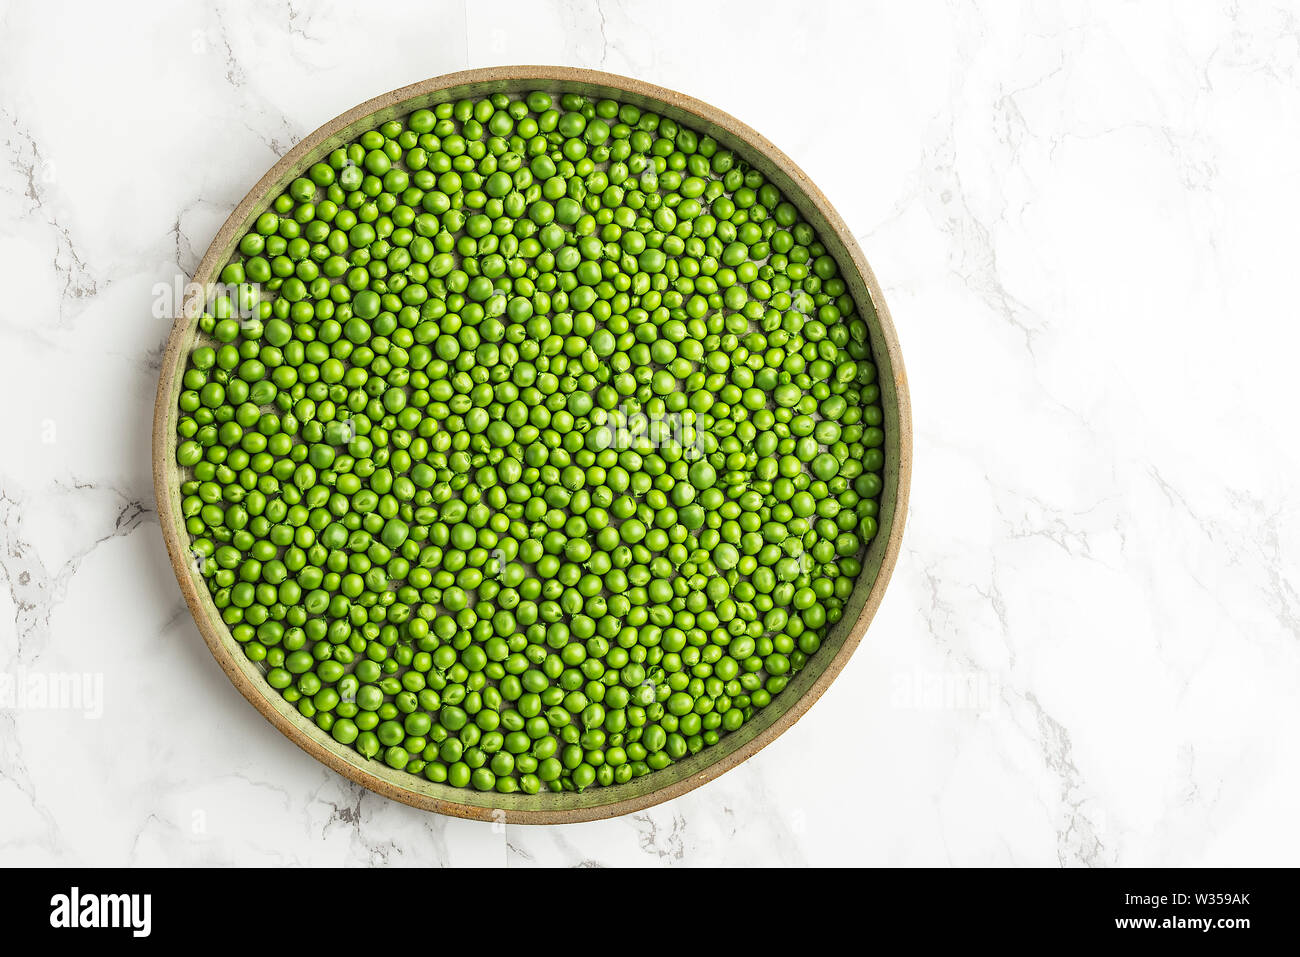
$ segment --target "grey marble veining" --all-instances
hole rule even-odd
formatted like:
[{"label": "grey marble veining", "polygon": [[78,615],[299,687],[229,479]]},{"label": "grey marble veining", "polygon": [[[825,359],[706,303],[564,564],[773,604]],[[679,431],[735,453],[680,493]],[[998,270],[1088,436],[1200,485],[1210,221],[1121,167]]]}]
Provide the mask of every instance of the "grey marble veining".
[{"label": "grey marble veining", "polygon": [[[1300,779],[1300,599],[1293,282],[1300,203],[1300,29],[1285,5],[1191,2],[1177,8],[952,2],[892,3],[505,2],[61,4],[0,1],[0,429],[0,676],[58,696],[88,675],[79,700],[0,700],[0,863],[507,865],[1037,864],[1069,866],[1294,863],[1300,843],[1292,805]],[[188,275],[243,192],[302,136],[358,101],[417,79],[471,66],[531,62],[599,67],[689,92],[735,114],[779,144],[821,185],[850,224],[882,282],[903,342],[914,399],[917,453],[908,538],[887,599],[853,663],[797,727],[741,768],[675,802],[610,822],[548,829],[467,823],[414,811],[360,789],[301,754],[241,699],[204,648],[172,578],[154,513],[149,465],[150,410],[168,323],[153,316],[158,290]]]}]

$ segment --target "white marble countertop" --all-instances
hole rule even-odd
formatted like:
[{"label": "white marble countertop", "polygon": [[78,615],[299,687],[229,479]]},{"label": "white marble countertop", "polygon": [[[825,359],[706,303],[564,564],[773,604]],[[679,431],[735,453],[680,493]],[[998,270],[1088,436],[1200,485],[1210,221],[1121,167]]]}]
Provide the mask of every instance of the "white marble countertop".
[{"label": "white marble countertop", "polygon": [[[0,864],[970,864],[1071,865],[1295,864],[1299,857],[1300,606],[1295,274],[1300,216],[1300,30],[1293,12],[1263,4],[751,3],[513,2],[66,4],[0,1],[0,664],[3,679],[90,674],[81,710],[0,700]],[[265,169],[314,127],[365,98],[438,73],[502,63],[558,63],[607,69],[685,91],[734,113],[780,145],[826,190],[860,240],[894,312],[911,380],[916,427],[915,474],[904,553],[881,611],[849,668],[797,727],[744,766],[679,800],[620,820],[560,828],[497,827],[420,813],[362,790],[310,760],[247,706],[210,657],[186,611],[162,547],[148,470],[151,409],[167,322],[151,316],[155,285],[189,274],[229,211]]]}]

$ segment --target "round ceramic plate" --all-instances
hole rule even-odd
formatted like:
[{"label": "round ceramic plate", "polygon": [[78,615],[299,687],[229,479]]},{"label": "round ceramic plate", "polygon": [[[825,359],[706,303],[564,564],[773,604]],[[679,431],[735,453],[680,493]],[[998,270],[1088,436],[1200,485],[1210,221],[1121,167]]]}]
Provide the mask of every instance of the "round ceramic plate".
[{"label": "round ceramic plate", "polygon": [[204,640],[235,686],[280,731],[328,767],[381,794],[417,807],[466,818],[522,823],[570,823],[605,818],[636,811],[685,793],[743,762],[792,726],[812,705],[844,667],[878,608],[900,550],[910,478],[911,450],[910,408],[903,366],[894,329],[877,282],[845,224],[821,192],[791,160],[759,134],[726,113],[688,96],[629,78],[573,68],[522,66],[467,71],[434,78],[371,99],[329,122],[298,144],[255,185],[222,227],[200,264],[189,289],[204,290],[212,286],[259,212],[294,179],[333,150],[379,124],[440,103],[500,93],[569,92],[632,103],[714,138],[773,182],[813,228],[838,264],[850,294],[868,325],[885,419],[885,470],[878,517],[879,532],[870,542],[857,586],[820,648],[780,694],[736,731],[698,753],[626,783],[573,792],[496,794],[456,788],[388,767],[336,742],[267,684],[260,666],[248,659],[222,619],[191,556],[183,519],[175,454],[178,401],[186,360],[199,335],[193,302],[187,302],[173,325],[162,366],[154,420],[153,470],[160,523],[177,579]]}]

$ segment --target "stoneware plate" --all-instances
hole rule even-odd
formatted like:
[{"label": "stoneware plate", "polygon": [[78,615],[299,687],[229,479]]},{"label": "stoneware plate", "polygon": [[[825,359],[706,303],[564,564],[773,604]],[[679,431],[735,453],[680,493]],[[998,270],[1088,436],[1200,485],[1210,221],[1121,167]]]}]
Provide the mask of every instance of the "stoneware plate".
[{"label": "stoneware plate", "polygon": [[177,405],[185,363],[199,332],[188,303],[174,323],[163,360],[154,419],[153,470],[160,523],[175,575],[205,642],[237,689],[282,733],[331,769],[385,796],[424,809],[471,819],[540,824],[583,822],[633,812],[682,795],[743,762],[793,725],[812,705],[844,667],[878,608],[899,553],[910,481],[911,429],[909,397],[897,337],[879,286],[849,230],[823,194],[789,158],[761,135],[721,110],[677,92],[616,75],[564,67],[520,66],[465,71],[434,78],[376,97],[331,120],[292,149],[250,191],[222,227],[198,267],[191,290],[211,286],[264,203],[335,148],[383,122],[442,102],[503,92],[517,94],[538,89],[613,98],[655,112],[712,137],[763,173],[799,209],[837,262],[851,294],[869,326],[885,418],[885,471],[877,535],[869,545],[860,582],[820,649],[769,706],[711,748],[624,784],[591,788],[581,793],[499,794],[452,788],[370,761],[317,728],[267,684],[258,665],[248,659],[220,617],[190,555],[175,461]]}]

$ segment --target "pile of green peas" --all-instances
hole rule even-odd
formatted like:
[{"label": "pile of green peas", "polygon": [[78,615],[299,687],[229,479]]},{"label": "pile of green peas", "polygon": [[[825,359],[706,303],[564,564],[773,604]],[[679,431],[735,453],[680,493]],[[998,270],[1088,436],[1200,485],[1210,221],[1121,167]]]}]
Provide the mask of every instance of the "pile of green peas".
[{"label": "pile of green peas", "polygon": [[532,794],[628,782],[717,743],[779,695],[841,617],[876,529],[884,461],[881,401],[865,323],[824,244],[773,184],[711,138],[627,103],[537,92],[444,103],[383,124],[326,155],[270,202],[240,242],[202,316],[179,398],[177,459],[183,512],[196,566],[233,636],[284,698],[335,740],[391,767],[459,788]]}]

